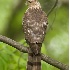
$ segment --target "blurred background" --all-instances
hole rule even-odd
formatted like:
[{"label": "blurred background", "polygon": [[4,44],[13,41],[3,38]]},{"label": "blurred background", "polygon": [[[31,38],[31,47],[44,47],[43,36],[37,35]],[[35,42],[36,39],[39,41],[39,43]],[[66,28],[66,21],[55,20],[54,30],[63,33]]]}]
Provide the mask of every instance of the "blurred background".
[{"label": "blurred background", "polygon": [[[59,61],[68,65],[69,61],[69,52],[68,48],[69,50],[69,45],[68,41],[69,37],[68,34],[69,30],[68,32],[69,26],[68,27],[69,23],[69,1],[67,0],[59,0],[58,3],[58,4],[54,10],[49,14],[48,18],[48,22],[49,24],[45,38],[45,39],[42,45],[42,53],[44,53],[44,54],[49,56],[54,59]],[[20,42],[20,43],[25,45],[26,46],[27,46],[26,42],[24,38],[24,34],[22,30],[22,18],[24,15],[25,10],[26,12],[27,6],[25,5],[26,1],[27,0],[0,0],[0,35],[3,35],[15,40],[15,41]],[[27,54],[25,53],[20,52],[16,49],[8,45],[1,42],[0,43],[0,70],[26,70],[27,56]],[[41,4],[42,8],[46,13],[47,14],[53,6],[55,4],[55,0],[39,0],[39,1]],[[60,70],[56,68],[42,61],[42,70]]]}]

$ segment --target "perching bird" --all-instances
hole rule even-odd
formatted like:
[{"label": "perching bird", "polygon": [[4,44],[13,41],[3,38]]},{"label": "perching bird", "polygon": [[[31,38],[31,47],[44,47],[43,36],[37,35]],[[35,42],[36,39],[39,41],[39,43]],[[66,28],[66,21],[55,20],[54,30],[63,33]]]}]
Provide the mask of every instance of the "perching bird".
[{"label": "perching bird", "polygon": [[41,54],[40,56],[42,43],[43,42],[46,32],[47,25],[48,25],[46,13],[42,10],[40,3],[39,4],[38,0],[27,0],[28,8],[25,13],[23,19],[23,24],[22,22],[23,26],[23,29],[25,36],[26,41],[29,45],[30,49],[29,47],[29,52],[28,56],[29,54],[28,59],[27,70],[41,70]]}]

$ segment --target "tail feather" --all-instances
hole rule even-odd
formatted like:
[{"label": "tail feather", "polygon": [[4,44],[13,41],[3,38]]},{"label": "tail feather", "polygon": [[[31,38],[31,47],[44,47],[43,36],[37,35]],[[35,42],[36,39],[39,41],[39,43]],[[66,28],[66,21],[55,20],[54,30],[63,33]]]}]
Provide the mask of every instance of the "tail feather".
[{"label": "tail feather", "polygon": [[29,47],[28,55],[28,59],[27,66],[27,70],[32,70],[33,64],[33,53],[32,53],[30,48]]},{"label": "tail feather", "polygon": [[42,44],[40,43],[36,43],[31,45],[31,49],[33,53],[33,65],[32,70],[41,70],[41,57],[40,52],[41,54],[41,48]]},{"label": "tail feather", "polygon": [[41,45],[43,44],[38,43],[34,44],[36,43],[32,43],[31,45],[30,43],[30,46],[28,54],[28,59],[27,66],[27,70],[41,70],[41,54],[40,56],[41,50]]},{"label": "tail feather", "polygon": [[41,70],[41,55],[39,54],[37,55],[33,55],[33,66],[32,70]]}]

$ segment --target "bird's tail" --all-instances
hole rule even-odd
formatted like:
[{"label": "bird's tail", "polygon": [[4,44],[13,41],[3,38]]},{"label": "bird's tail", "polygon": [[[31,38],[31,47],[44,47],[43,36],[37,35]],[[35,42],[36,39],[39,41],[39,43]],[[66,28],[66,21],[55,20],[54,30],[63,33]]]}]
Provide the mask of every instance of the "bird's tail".
[{"label": "bird's tail", "polygon": [[37,44],[32,44],[31,47],[31,49],[33,53],[33,65],[32,70],[41,70],[41,57],[40,52],[41,54],[41,48],[42,44],[40,43],[35,43]]},{"label": "bird's tail", "polygon": [[33,55],[33,65],[32,70],[41,70],[41,58],[40,54],[36,55]]},{"label": "bird's tail", "polygon": [[41,45],[43,44],[38,43],[34,44],[36,43],[31,43],[33,44],[30,44],[28,55],[27,70],[41,70],[41,54],[40,56],[41,50]]},{"label": "bird's tail", "polygon": [[29,46],[28,55],[28,59],[27,66],[27,70],[32,70],[33,64],[33,54]]}]

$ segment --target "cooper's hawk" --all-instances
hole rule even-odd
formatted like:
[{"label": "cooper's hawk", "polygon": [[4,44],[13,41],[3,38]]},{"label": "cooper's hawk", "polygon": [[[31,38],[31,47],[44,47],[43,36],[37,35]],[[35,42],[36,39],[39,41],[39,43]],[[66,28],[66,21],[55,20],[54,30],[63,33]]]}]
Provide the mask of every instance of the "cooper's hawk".
[{"label": "cooper's hawk", "polygon": [[41,55],[40,57],[42,43],[44,39],[46,32],[47,25],[48,21],[47,23],[47,18],[46,14],[42,9],[40,3],[36,0],[27,0],[28,4],[28,8],[26,12],[25,13],[24,17],[23,18],[23,28],[25,36],[26,41],[29,45],[30,46],[29,51],[28,63],[27,68],[29,70],[41,70]]}]

